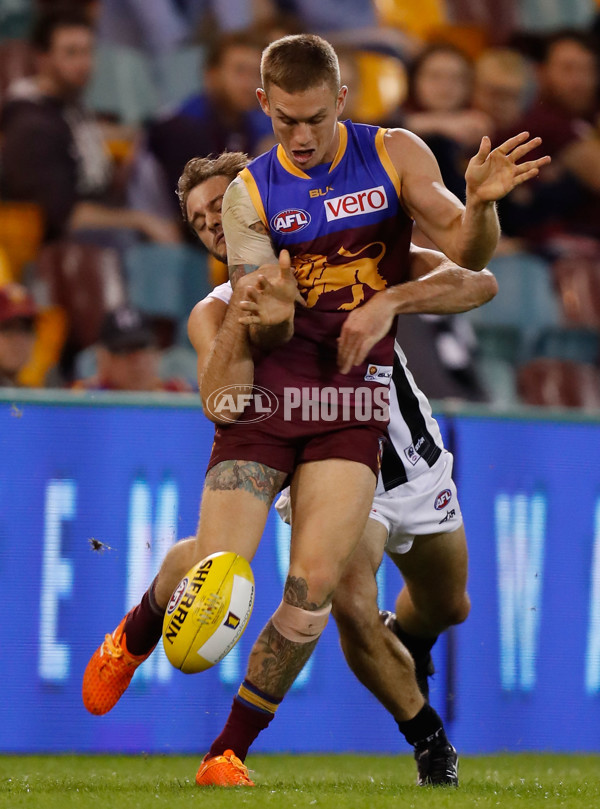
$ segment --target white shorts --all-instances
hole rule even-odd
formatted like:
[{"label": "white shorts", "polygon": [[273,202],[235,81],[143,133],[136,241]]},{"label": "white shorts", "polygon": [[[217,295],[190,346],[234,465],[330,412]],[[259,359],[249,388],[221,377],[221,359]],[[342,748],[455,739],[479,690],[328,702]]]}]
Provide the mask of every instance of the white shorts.
[{"label": "white shorts", "polygon": [[[459,528],[463,522],[455,484],[452,478],[453,456],[449,451],[443,450],[437,462],[417,477],[386,492],[376,493],[369,517],[379,522],[387,529],[386,552],[400,554],[408,552],[411,548],[415,537],[438,533],[451,532]],[[291,507],[289,488],[283,490],[275,505],[276,510],[284,522],[291,524]]]},{"label": "white shorts", "polygon": [[376,494],[371,508],[370,517],[384,525],[388,533],[385,549],[388,553],[403,554],[411,549],[415,537],[439,533],[451,532],[462,526],[463,520],[455,484],[452,478],[453,456],[449,451],[443,450],[438,461],[415,478],[388,491]]}]

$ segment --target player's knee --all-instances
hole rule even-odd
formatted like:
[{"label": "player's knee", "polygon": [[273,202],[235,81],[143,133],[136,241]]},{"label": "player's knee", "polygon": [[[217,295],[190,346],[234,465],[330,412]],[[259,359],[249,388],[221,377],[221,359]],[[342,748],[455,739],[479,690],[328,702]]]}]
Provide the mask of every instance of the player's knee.
[{"label": "player's knee", "polygon": [[318,639],[325,628],[331,611],[331,604],[316,610],[309,610],[291,605],[283,600],[271,618],[271,622],[280,635],[296,643],[309,643]]},{"label": "player's knee", "polygon": [[339,583],[339,575],[335,567],[319,562],[322,560],[316,560],[312,563],[290,566],[289,574],[284,589],[284,600],[290,603],[300,604],[301,606],[316,605],[324,606],[331,604],[333,594]]},{"label": "player's knee", "polygon": [[341,631],[352,632],[360,632],[363,626],[367,628],[374,622],[380,620],[376,604],[377,595],[376,587],[369,587],[361,586],[361,582],[354,578],[344,578],[334,593],[332,605],[332,613]]},{"label": "player's knee", "polygon": [[466,620],[470,613],[471,605],[470,599],[467,593],[465,592],[460,600],[455,604],[451,614],[451,625],[457,625],[462,623]]},{"label": "player's knee", "polygon": [[440,608],[440,612],[438,616],[438,622],[443,625],[444,629],[448,627],[461,624],[466,620],[470,612],[470,598],[466,592],[454,599],[450,599],[443,604]]}]

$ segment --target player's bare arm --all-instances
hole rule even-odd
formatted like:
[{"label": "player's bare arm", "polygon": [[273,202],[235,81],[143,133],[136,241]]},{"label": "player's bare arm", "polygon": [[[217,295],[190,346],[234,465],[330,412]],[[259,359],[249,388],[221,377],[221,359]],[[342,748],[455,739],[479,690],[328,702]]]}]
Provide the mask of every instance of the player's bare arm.
[{"label": "player's bare arm", "polygon": [[247,327],[239,322],[240,315],[239,300],[243,293],[241,289],[233,295],[229,305],[219,300],[211,298],[200,301],[191,312],[188,322],[188,335],[198,357],[198,382],[205,415],[214,423],[225,423],[237,418],[241,413],[229,412],[225,407],[222,413],[223,419],[218,419],[206,406],[212,393],[220,388],[231,385],[239,386],[239,394],[251,393],[254,374],[254,365],[247,334]]},{"label": "player's bare arm", "polygon": [[405,130],[395,129],[388,132],[385,137],[386,148],[400,178],[402,204],[420,228],[449,258],[460,266],[475,270],[483,269],[492,256],[498,241],[500,230],[495,202],[519,185],[537,175],[540,169],[551,160],[547,156],[531,161],[520,162],[542,142],[539,138],[530,139],[528,132],[523,132],[492,150],[489,138],[483,137],[478,153],[470,160],[465,176],[467,192],[465,206],[445,187],[436,161],[430,150],[420,138]]},{"label": "player's bare arm", "polygon": [[410,256],[411,280],[377,293],[363,306],[350,312],[342,328],[338,344],[338,365],[343,373],[348,373],[352,367],[364,361],[372,347],[390,331],[395,315],[416,313],[431,314],[450,314],[468,311],[484,304],[495,296],[498,289],[496,280],[489,270],[472,271],[459,266],[438,251],[421,248],[411,245]]},{"label": "player's bare arm", "polygon": [[[275,254],[267,228],[256,210],[243,181],[238,177],[229,186],[223,199],[222,212],[222,221],[227,249],[230,280],[234,288],[243,277],[263,267],[265,275],[267,267],[280,264]],[[249,333],[251,341],[264,349],[269,349],[290,339],[293,333],[293,318],[294,310],[292,306],[286,308],[286,317],[278,322],[266,323],[251,323]]]}]

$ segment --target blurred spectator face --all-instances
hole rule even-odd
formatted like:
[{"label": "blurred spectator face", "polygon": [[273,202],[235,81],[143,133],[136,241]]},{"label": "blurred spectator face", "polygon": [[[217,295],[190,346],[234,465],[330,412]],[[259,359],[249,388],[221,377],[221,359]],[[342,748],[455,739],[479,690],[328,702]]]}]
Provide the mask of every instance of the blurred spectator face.
[{"label": "blurred spectator face", "polygon": [[504,48],[482,54],[476,65],[473,99],[473,106],[490,116],[495,125],[500,129],[507,129],[520,118],[524,110],[528,87],[532,77],[529,67],[524,59],[519,53]]},{"label": "blurred spectator face", "polygon": [[194,187],[189,193],[186,203],[187,219],[190,225],[209,253],[220,261],[226,263],[227,259],[226,247],[223,233],[221,212],[223,196],[230,182],[229,178],[221,175],[210,178]]},{"label": "blurred spectator face", "polygon": [[421,110],[442,112],[459,110],[469,105],[472,86],[472,72],[468,61],[460,54],[450,50],[438,50],[426,56],[417,68],[413,78],[413,94],[415,102]]},{"label": "blurred spectator face", "polygon": [[575,40],[564,39],[557,42],[551,47],[541,71],[540,78],[544,94],[572,115],[583,115],[590,112],[594,109],[598,84],[597,62],[594,54]]},{"label": "blurred spectator face", "polygon": [[12,318],[0,324],[0,375],[15,379],[19,372],[27,363],[31,357],[35,341],[34,318]]},{"label": "blurred spectator face", "polygon": [[36,310],[32,298],[23,286],[11,283],[0,287],[0,376],[14,381],[18,373],[27,363],[31,356],[35,341],[35,322]]},{"label": "blurred spectator face", "polygon": [[98,364],[98,375],[104,388],[116,390],[143,391],[156,390],[159,377],[159,369],[160,355],[156,345],[155,335],[148,317],[140,311],[132,307],[125,305],[106,315],[101,328],[97,352]]},{"label": "blurred spectator face", "polygon": [[234,112],[243,113],[257,108],[256,90],[260,85],[260,63],[261,53],[255,46],[235,44],[227,48],[221,58],[219,64],[209,70],[206,79],[209,90],[216,95]]},{"label": "blurred spectator face", "polygon": [[120,351],[110,351],[103,347],[98,349],[98,368],[99,374],[104,383],[112,390],[137,391],[147,391],[156,390],[159,371],[160,353],[153,345],[131,349],[124,349]]},{"label": "blurred spectator face", "polygon": [[89,81],[93,66],[93,56],[94,38],[92,33],[87,27],[79,26],[58,27],[53,34],[49,50],[39,55],[40,73],[51,81],[61,95],[68,96],[77,96],[84,90]]}]

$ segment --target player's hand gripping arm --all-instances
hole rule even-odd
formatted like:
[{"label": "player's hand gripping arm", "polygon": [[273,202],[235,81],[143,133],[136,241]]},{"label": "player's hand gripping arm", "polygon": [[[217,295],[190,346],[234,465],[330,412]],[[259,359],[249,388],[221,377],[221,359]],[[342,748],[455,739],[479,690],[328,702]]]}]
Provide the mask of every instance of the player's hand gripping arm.
[{"label": "player's hand gripping arm", "polygon": [[492,150],[489,137],[482,138],[478,153],[469,162],[465,175],[466,183],[466,205],[445,188],[436,160],[427,146],[416,136],[404,130],[390,130],[385,137],[385,145],[400,179],[402,204],[420,228],[449,258],[460,266],[475,270],[483,269],[492,256],[498,241],[500,230],[495,203],[519,185],[536,176],[541,168],[551,161],[548,155],[536,160],[520,162],[542,142],[540,138],[529,139],[529,133],[523,132]]},{"label": "player's hand gripping arm", "polygon": [[280,342],[292,336],[295,304],[306,305],[298,290],[297,283],[292,271],[290,256],[288,250],[281,250],[278,265],[263,266],[255,273],[257,280],[255,285],[246,287],[246,296],[239,304],[243,312],[240,322],[251,327],[280,327],[282,332],[278,336]]},{"label": "player's hand gripping arm", "polygon": [[416,313],[431,314],[450,314],[468,311],[482,305],[494,297],[498,289],[494,276],[486,269],[477,272],[460,267],[448,259],[440,252],[410,245],[410,264],[411,280],[377,293],[364,305],[351,311],[344,323],[338,343],[338,365],[342,373],[348,373],[353,366],[363,362],[373,346],[389,332],[396,315]]},{"label": "player's hand gripping arm", "polygon": [[[230,184],[223,198],[222,220],[228,256],[229,274],[234,288],[244,276],[259,269],[265,277],[260,283],[262,292],[274,296],[272,304],[281,303],[276,312],[273,305],[271,315],[266,320],[256,316],[258,311],[249,311],[250,319],[244,324],[249,326],[249,335],[252,342],[264,349],[272,348],[290,339],[293,333],[294,302],[287,302],[281,293],[291,286],[292,275],[287,250],[282,258],[286,266],[282,267],[275,253],[267,229],[256,210],[243,181],[239,177]],[[275,277],[276,289],[272,285],[273,271],[282,278],[279,282]],[[255,304],[259,301],[247,299]],[[285,269],[286,277],[281,274]]]}]

